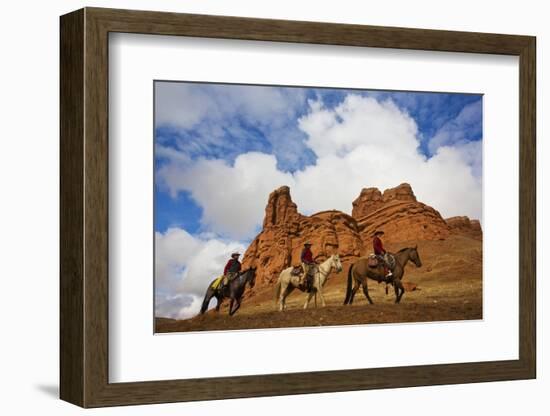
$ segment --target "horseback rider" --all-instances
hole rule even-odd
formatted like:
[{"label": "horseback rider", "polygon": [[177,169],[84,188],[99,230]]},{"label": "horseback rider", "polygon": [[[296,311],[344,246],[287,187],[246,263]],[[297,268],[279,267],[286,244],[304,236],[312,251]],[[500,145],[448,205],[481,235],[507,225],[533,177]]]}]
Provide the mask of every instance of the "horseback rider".
[{"label": "horseback rider", "polygon": [[384,235],[384,231],[378,230],[374,233],[373,242],[373,246],[374,254],[382,261],[384,269],[384,274],[386,279],[389,280],[391,279],[393,275],[391,270],[388,265],[388,254],[384,247],[380,236]]},{"label": "horseback rider", "polygon": [[303,249],[301,253],[301,262],[303,273],[301,284],[305,281],[307,286],[307,290],[310,291],[312,286],[312,280],[315,269],[316,263],[315,263],[311,249],[312,244],[310,242],[306,242]]},{"label": "horseback rider", "polygon": [[238,275],[241,270],[241,264],[239,260],[240,253],[236,252],[231,254],[231,259],[229,259],[224,269],[223,278],[221,283],[219,289],[222,292],[229,283]]}]

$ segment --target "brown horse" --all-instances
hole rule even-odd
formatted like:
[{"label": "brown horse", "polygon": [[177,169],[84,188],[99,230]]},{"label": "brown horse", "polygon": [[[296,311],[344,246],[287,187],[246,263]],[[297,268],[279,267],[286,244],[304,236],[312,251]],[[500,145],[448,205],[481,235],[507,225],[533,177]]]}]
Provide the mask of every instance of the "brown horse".
[{"label": "brown horse", "polygon": [[368,258],[364,257],[359,259],[351,265],[348,274],[348,278],[346,294],[344,305],[348,304],[352,304],[355,294],[362,285],[363,291],[369,303],[373,304],[368,291],[368,278],[381,282],[391,283],[394,287],[396,298],[395,303],[399,303],[405,291],[401,281],[405,272],[405,265],[410,259],[418,268],[422,265],[416,246],[413,248],[405,248],[394,254],[395,264],[392,270],[393,275],[389,280],[385,277],[383,265],[379,263],[377,267],[368,267]]}]

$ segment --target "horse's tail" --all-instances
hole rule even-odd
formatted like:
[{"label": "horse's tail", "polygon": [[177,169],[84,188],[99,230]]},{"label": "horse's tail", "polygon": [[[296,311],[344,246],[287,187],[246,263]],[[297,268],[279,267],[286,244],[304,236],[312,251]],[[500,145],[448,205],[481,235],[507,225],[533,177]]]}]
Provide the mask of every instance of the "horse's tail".
[{"label": "horse's tail", "polygon": [[279,277],[275,286],[275,299],[274,299],[277,304],[278,301],[280,296],[281,290],[281,278]]},{"label": "horse's tail", "polygon": [[348,272],[347,287],[346,292],[346,296],[344,301],[344,305],[348,304],[349,301],[351,297],[352,291],[352,274],[353,264],[352,264],[349,269]]},{"label": "horse's tail", "polygon": [[202,305],[200,310],[200,314],[204,314],[205,313],[207,309],[209,304],[212,297],[211,293],[212,289],[212,284],[210,284],[207,289],[204,297]]}]

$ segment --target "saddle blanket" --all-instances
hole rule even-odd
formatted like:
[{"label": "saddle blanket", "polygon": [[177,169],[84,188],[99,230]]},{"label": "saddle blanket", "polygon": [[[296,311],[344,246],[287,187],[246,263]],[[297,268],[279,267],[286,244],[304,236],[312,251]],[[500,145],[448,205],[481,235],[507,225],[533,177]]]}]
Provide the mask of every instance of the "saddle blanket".
[{"label": "saddle blanket", "polygon": [[222,281],[222,280],[224,276],[223,274],[216,278],[212,284],[212,288],[215,290],[216,290]]},{"label": "saddle blanket", "polygon": [[[383,264],[385,262],[384,260],[384,256],[381,255],[379,256],[372,253],[368,256],[367,263],[369,267],[376,267],[380,264],[379,263]],[[388,265],[392,271],[395,266],[395,258],[393,254],[387,253],[386,257]]]}]

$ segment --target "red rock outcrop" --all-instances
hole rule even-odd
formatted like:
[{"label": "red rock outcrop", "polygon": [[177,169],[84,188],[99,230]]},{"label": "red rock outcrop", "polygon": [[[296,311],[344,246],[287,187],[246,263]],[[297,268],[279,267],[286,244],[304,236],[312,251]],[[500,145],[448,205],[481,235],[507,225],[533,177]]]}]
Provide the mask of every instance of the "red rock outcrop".
[{"label": "red rock outcrop", "polygon": [[482,233],[479,221],[471,220],[466,217],[455,217],[444,220],[438,211],[431,207],[418,201],[410,185],[405,183],[393,188],[388,189],[383,192],[376,188],[364,188],[353,204],[352,216],[336,210],[320,212],[307,217],[300,214],[296,205],[292,200],[289,187],[285,186],[278,188],[269,195],[263,223],[263,229],[246,250],[243,260],[243,267],[257,267],[257,281],[259,285],[273,283],[284,268],[300,263],[300,254],[305,242],[310,241],[317,261],[321,261],[334,253],[338,253],[344,263],[370,252],[372,236],[377,229],[385,231],[384,242],[390,243],[421,240],[438,240],[445,239],[452,234],[461,234],[481,239]]},{"label": "red rock outcrop", "polygon": [[269,194],[268,202],[265,211],[265,215],[263,225],[264,229],[274,226],[285,224],[294,224],[300,221],[303,217],[298,212],[296,204],[292,200],[290,194],[290,188],[287,186],[283,186]]},{"label": "red rock outcrop", "polygon": [[480,222],[477,220],[472,220],[465,216],[455,216],[457,217],[452,217],[445,220],[450,227],[450,231],[454,234],[458,234],[467,235],[473,238],[480,239],[482,238],[482,231]]},{"label": "red rock outcrop", "polygon": [[257,266],[257,279],[259,284],[273,282],[284,268],[300,264],[300,254],[305,242],[310,241],[317,261],[322,261],[335,252],[344,260],[362,255],[363,243],[358,232],[356,221],[353,217],[339,211],[324,211],[308,217],[298,213],[297,208],[290,196],[290,189],[284,186],[271,193],[266,207],[263,230],[254,240],[245,252],[243,259],[243,267]]},{"label": "red rock outcrop", "polygon": [[355,218],[359,218],[363,217],[376,210],[382,207],[384,203],[381,191],[377,188],[371,188],[363,188],[358,198],[352,202],[352,216]]},{"label": "red rock outcrop", "polygon": [[398,242],[418,240],[437,240],[447,238],[450,234],[449,227],[441,216],[438,211],[420,202],[409,202],[393,201],[386,204],[380,209],[357,221],[361,236],[364,241],[372,239],[375,231],[380,230],[384,231],[384,241],[389,242]]},{"label": "red rock outcrop", "polygon": [[385,203],[393,201],[417,202],[416,196],[415,196],[411,187],[408,183],[403,183],[398,186],[394,188],[390,188],[385,190],[383,194],[383,200]]},{"label": "red rock outcrop", "polygon": [[[411,186],[406,182],[394,188],[387,189],[382,193],[376,188],[363,189],[360,196],[354,203],[353,217],[357,220],[358,226],[361,236],[364,241],[371,239],[375,231],[380,229],[384,231],[384,241],[391,242],[418,240],[432,240],[443,239],[449,236],[450,232],[449,227],[438,211],[429,206],[417,201]],[[374,198],[377,203],[372,203]],[[382,196],[378,200],[378,195]]]}]

